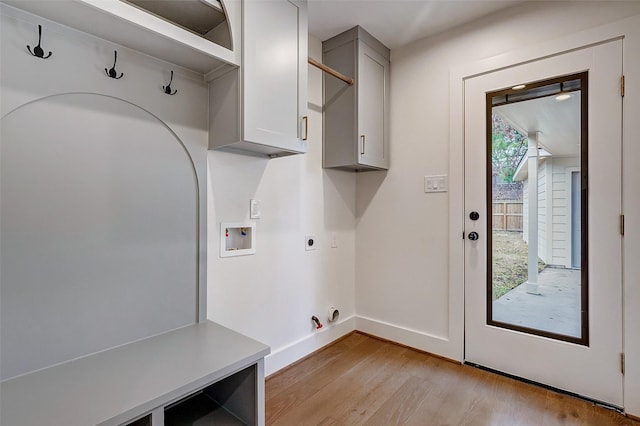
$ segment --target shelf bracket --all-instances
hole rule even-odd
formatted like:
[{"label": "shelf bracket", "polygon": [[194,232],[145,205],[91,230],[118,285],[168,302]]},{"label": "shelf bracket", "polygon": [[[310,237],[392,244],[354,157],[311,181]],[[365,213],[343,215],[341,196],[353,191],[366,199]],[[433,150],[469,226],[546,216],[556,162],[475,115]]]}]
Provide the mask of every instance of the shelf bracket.
[{"label": "shelf bracket", "polygon": [[343,74],[309,57],[308,58],[308,63],[333,76],[345,82],[350,86],[354,84],[354,79],[346,76]]}]

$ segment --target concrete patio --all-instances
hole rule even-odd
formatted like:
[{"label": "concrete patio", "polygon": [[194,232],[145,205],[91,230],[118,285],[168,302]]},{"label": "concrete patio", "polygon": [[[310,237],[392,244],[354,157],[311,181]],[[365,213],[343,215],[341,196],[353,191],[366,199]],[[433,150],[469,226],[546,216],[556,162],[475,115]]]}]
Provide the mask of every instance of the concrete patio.
[{"label": "concrete patio", "polygon": [[530,294],[526,292],[526,285],[522,284],[518,286],[493,302],[493,319],[497,321],[580,338],[580,321],[581,303],[580,280],[581,274],[580,270],[551,267],[547,267],[538,274],[539,295]]}]

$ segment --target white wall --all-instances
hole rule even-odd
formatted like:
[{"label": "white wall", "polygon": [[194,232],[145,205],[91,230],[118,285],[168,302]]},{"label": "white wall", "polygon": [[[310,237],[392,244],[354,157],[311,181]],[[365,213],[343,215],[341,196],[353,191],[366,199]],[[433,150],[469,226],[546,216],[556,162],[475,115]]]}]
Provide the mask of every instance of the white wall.
[{"label": "white wall", "polygon": [[552,204],[552,258],[551,263],[555,265],[561,265],[567,267],[572,267],[572,252],[571,229],[572,224],[571,209],[572,196],[571,185],[571,170],[579,170],[580,162],[578,157],[566,157],[564,158],[554,158],[551,160],[553,173],[552,178],[553,185],[552,194],[553,199]]},{"label": "white wall", "polygon": [[550,259],[547,254],[548,242],[547,233],[549,228],[548,223],[549,221],[547,204],[548,198],[549,174],[547,173],[549,163],[544,159],[541,164],[538,165],[538,256],[546,263],[550,263]]},{"label": "white wall", "polygon": [[[546,159],[542,159],[538,164],[537,187],[538,185],[538,227],[537,231],[538,235],[538,257],[547,264],[552,264],[550,251],[551,249],[548,236],[551,231],[549,212],[551,211],[550,205],[551,199],[548,195],[548,187],[551,187],[550,173],[548,172],[552,166],[550,160]],[[529,238],[528,225],[529,199],[528,189],[529,179],[525,179],[523,183],[523,240],[528,243]]]},{"label": "white wall", "polygon": [[[266,360],[265,367],[267,375],[354,329],[355,259],[355,173],[322,169],[322,74],[318,69],[309,66],[309,152],[304,155],[289,156],[272,160],[219,151],[209,151],[209,208],[208,315],[210,319],[270,345],[273,353]],[[256,255],[219,258],[219,242],[220,222],[241,222],[249,219],[249,201],[253,198],[260,200],[262,217],[256,220]],[[310,36],[309,55],[321,61],[321,42]],[[326,320],[329,306],[336,306],[340,311],[339,324],[330,326]],[[317,250],[304,251],[304,235],[316,235]],[[317,315],[326,327],[317,332],[310,319],[312,315]],[[331,237],[335,235],[338,248],[331,248]]]},{"label": "white wall", "polygon": [[528,230],[529,223],[529,217],[528,219],[529,211],[529,193],[528,188],[529,180],[525,179],[523,182],[523,208],[522,206],[523,211],[522,215],[523,223],[523,231],[522,235],[524,240],[528,245],[529,237],[529,233],[525,231]]},{"label": "white wall", "polygon": [[[356,309],[358,316],[358,328],[455,359],[463,358],[463,311],[460,272],[450,266],[449,249],[457,250],[462,244],[461,236],[463,215],[461,202],[457,200],[452,204],[460,210],[449,212],[449,194],[424,194],[422,177],[433,174],[449,174],[450,132],[450,74],[456,67],[566,36],[640,13],[640,2],[531,2],[510,9],[441,35],[415,42],[392,52],[391,81],[391,166],[388,173],[362,173],[357,176],[356,273]],[[630,254],[640,259],[638,226],[639,200],[637,185],[633,188],[625,187],[625,209],[632,218],[627,218],[627,228],[636,238],[625,237],[627,264],[625,271],[626,352],[628,358],[640,359],[640,339],[636,326],[640,321],[640,288],[637,284],[640,268],[628,259]],[[626,381],[627,410],[640,415],[640,367],[632,367],[628,361]],[[636,55],[635,63],[625,59],[625,66],[634,76],[627,79],[636,91],[639,78],[638,52],[627,47],[627,55]],[[625,153],[625,164],[629,166],[640,161],[640,149],[636,143]],[[640,172],[627,169],[625,177],[628,182],[640,182]],[[637,139],[638,132],[627,131],[627,138]],[[636,117],[640,112],[637,99],[625,105],[635,104]],[[460,170],[462,164],[453,163]]]}]

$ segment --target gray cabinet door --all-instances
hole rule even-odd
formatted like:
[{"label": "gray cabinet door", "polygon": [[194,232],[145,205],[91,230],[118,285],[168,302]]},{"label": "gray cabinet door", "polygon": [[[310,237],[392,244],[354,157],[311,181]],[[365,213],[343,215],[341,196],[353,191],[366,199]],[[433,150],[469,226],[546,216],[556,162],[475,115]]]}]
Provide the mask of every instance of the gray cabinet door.
[{"label": "gray cabinet door", "polygon": [[362,28],[357,26],[323,42],[323,60],[324,64],[345,75],[355,77],[355,84],[350,86],[332,76],[324,75],[323,136],[323,167],[328,168],[336,168],[359,171],[389,169],[389,104],[390,50]]},{"label": "gray cabinet door", "polygon": [[360,42],[358,46],[358,135],[358,164],[384,168],[388,167],[386,140],[385,135],[388,125],[387,117],[388,101],[387,95],[389,72],[389,62],[365,43]]}]

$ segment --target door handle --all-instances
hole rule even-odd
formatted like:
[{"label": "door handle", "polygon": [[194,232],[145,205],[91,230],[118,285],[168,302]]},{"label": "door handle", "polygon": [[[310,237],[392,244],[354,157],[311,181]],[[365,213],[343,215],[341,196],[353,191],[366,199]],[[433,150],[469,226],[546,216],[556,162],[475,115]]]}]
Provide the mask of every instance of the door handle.
[{"label": "door handle", "polygon": [[468,236],[469,240],[474,241],[478,240],[479,236],[480,235],[476,232],[474,231],[470,233],[469,234]]},{"label": "door handle", "polygon": [[362,135],[360,136],[361,140],[361,149],[360,154],[363,155],[365,154],[365,135]]},{"label": "door handle", "polygon": [[308,116],[303,116],[302,119],[304,123],[304,137],[302,137],[302,140],[305,141],[308,139]]}]

